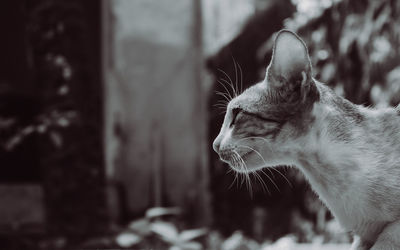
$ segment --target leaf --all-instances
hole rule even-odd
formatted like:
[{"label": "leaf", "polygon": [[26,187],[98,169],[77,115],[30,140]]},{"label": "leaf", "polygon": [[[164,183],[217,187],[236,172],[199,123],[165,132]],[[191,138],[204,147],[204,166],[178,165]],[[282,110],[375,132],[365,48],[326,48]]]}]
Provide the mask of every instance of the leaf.
[{"label": "leaf", "polygon": [[296,245],[296,239],[294,236],[288,235],[289,236],[285,236],[279,239],[272,245],[266,246],[261,249],[263,250],[282,250],[291,249],[295,249]]},{"label": "leaf", "polygon": [[146,211],[146,216],[147,218],[151,218],[158,217],[166,215],[176,215],[181,213],[181,209],[180,209],[176,207],[169,208],[157,207],[153,207],[155,208],[151,208]]},{"label": "leaf", "polygon": [[16,145],[17,145],[21,142],[22,138],[23,137],[18,134],[16,135],[9,140],[5,145],[5,149],[8,151],[10,151],[14,149]]},{"label": "leaf", "polygon": [[244,236],[242,232],[238,231],[236,231],[227,239],[223,242],[222,246],[222,250],[226,250],[239,249],[239,248],[242,244],[244,240]]},{"label": "leaf", "polygon": [[184,250],[180,247],[175,245],[171,246],[170,247],[168,250]]},{"label": "leaf", "polygon": [[207,230],[205,229],[193,229],[191,230],[185,230],[180,233],[179,238],[181,242],[189,241],[201,236],[205,235],[207,232]]},{"label": "leaf", "polygon": [[197,242],[192,241],[190,242],[186,242],[179,245],[182,250],[199,250],[203,249],[203,248],[201,244]]},{"label": "leaf", "polygon": [[138,233],[139,234],[144,236],[150,234],[151,232],[151,226],[149,221],[145,218],[141,218],[132,222],[128,225],[128,228]]},{"label": "leaf", "polygon": [[41,134],[45,133],[48,127],[45,125],[41,124],[36,127],[36,131]]},{"label": "leaf", "polygon": [[33,126],[29,126],[25,127],[22,131],[22,134],[25,135],[25,136],[30,134],[34,132],[35,130]]},{"label": "leaf", "polygon": [[0,129],[6,129],[10,127],[15,124],[16,120],[12,118],[6,118],[0,117]]},{"label": "leaf", "polygon": [[60,134],[56,132],[52,131],[51,133],[50,131],[50,136],[51,140],[55,146],[59,148],[60,147],[62,146],[63,142],[63,140]]},{"label": "leaf", "polygon": [[68,127],[70,125],[70,121],[64,117],[62,117],[57,120],[57,124],[62,127]]},{"label": "leaf", "polygon": [[131,247],[141,242],[142,239],[143,238],[138,235],[131,232],[123,232],[118,235],[115,240],[118,245],[118,246],[122,247],[127,248]]},{"label": "leaf", "polygon": [[161,236],[162,236],[163,239],[171,243],[174,243],[178,241],[178,232],[175,226],[171,223],[159,221],[155,222],[154,221],[151,225],[151,231]]}]

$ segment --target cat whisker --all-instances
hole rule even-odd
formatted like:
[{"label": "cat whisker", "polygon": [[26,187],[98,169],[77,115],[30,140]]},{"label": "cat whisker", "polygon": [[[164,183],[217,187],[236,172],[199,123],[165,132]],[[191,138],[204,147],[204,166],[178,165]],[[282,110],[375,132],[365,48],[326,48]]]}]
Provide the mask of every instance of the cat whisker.
[{"label": "cat whisker", "polygon": [[225,100],[229,102],[231,100],[229,96],[226,95],[228,94],[219,91],[215,91],[216,94],[223,97]]},{"label": "cat whisker", "polygon": [[[262,174],[263,172],[263,175],[267,177],[272,183],[279,192],[281,192],[278,186],[277,185],[269,175],[262,170],[264,169],[259,169],[261,170],[257,170],[260,171]],[[272,174],[272,173],[270,170],[271,174]]]},{"label": "cat whisker", "polygon": [[[266,163],[267,165],[267,163],[263,157],[260,152],[259,152],[253,148],[248,146],[242,145],[238,145],[238,147],[243,147],[248,148],[253,151],[261,158],[265,165]],[[276,184],[273,180],[272,178],[271,178],[265,173],[261,170],[266,176],[273,184],[277,189],[279,192],[280,190]],[[267,169],[269,169],[268,167]],[[271,173],[272,175],[272,172]]]},{"label": "cat whisker", "polygon": [[237,92],[236,94],[234,87],[233,89],[233,82],[232,80],[226,72],[221,69],[217,69],[222,73],[228,78],[229,82],[224,79],[220,79],[223,80],[229,84],[230,84],[231,87],[234,92],[234,95],[237,96]]},{"label": "cat whisker", "polygon": [[218,102],[212,105],[213,107],[221,110],[223,112],[218,113],[220,114],[224,114],[226,111],[227,107],[227,103],[222,102]]},{"label": "cat whisker", "polygon": [[[272,176],[272,178],[276,178],[275,177],[273,173],[269,168],[264,168],[267,169]],[[261,168],[261,170],[262,170],[262,169]]]},{"label": "cat whisker", "polygon": [[253,176],[254,175],[261,185],[262,188],[264,192],[267,191],[270,196],[271,194],[271,192],[269,190],[267,185],[262,178],[257,172],[252,172]]},{"label": "cat whisker", "polygon": [[218,115],[225,114],[226,112],[226,106],[225,106],[222,104],[216,104],[212,106],[215,108],[220,110],[222,111],[218,113]]},{"label": "cat whisker", "polygon": [[237,96],[236,92],[235,91],[235,87],[234,89],[233,83],[232,83],[225,79],[221,78],[222,79],[218,80],[228,85],[232,91],[232,93],[233,91],[232,96]]},{"label": "cat whisker", "polygon": [[[242,93],[243,91],[243,73],[242,69],[240,65],[235,59],[233,55],[232,56],[232,57],[235,69],[236,85],[237,93]],[[239,78],[240,76],[240,80]]]},{"label": "cat whisker", "polygon": [[[275,168],[270,168],[272,169],[279,173],[286,181],[289,185],[292,189],[293,187],[293,186],[287,177],[283,174],[277,169]],[[268,167],[267,169],[269,169]]]},{"label": "cat whisker", "polygon": [[227,100],[217,100],[217,103],[222,103],[226,105],[230,102]]},{"label": "cat whisker", "polygon": [[240,93],[244,92],[243,91],[243,73],[241,67],[239,63],[237,63],[238,69],[239,67],[240,77]]},{"label": "cat whisker", "polygon": [[238,178],[238,173],[236,172],[234,172],[234,179],[228,188],[229,189],[233,188],[232,187],[235,183],[236,182],[238,187],[239,183]]},{"label": "cat whisker", "polygon": [[[238,155],[234,155],[235,161],[235,166],[239,168],[240,171],[242,171],[242,168],[244,168],[242,163],[238,157],[240,156]],[[241,185],[246,184],[247,187],[247,181],[245,177],[242,176],[245,175],[241,172],[236,172],[238,175],[239,176],[244,177],[241,180],[240,186]]]},{"label": "cat whisker", "polygon": [[[250,136],[252,137],[247,137],[239,139],[237,142],[239,142],[246,139],[259,139],[264,141],[266,146],[269,147],[270,151],[274,152],[272,151],[274,151],[272,147],[269,145],[269,141],[264,138],[255,136]],[[262,158],[264,161],[264,162],[266,161]],[[261,156],[260,153],[259,155]]]},{"label": "cat whisker", "polygon": [[238,72],[236,62],[232,54],[233,64],[234,64],[235,76],[235,80],[236,94],[239,90],[238,89]]},{"label": "cat whisker", "polygon": [[[273,170],[283,177],[292,189],[293,187],[293,185],[291,183],[284,174],[283,174],[277,169],[273,167],[271,168],[265,168],[268,169],[271,173],[271,170]],[[244,147],[248,148],[252,150],[256,153],[261,157],[265,164],[267,164],[265,160],[260,153],[256,150],[248,146],[242,145],[237,145],[240,147]],[[248,139],[255,138],[262,139],[266,141],[268,141],[261,137],[245,137],[247,138],[241,138],[244,139],[250,138]],[[269,146],[268,143],[267,145]]]},{"label": "cat whisker", "polygon": [[222,106],[226,108],[227,104],[228,103],[221,101],[219,101],[214,104],[212,105],[215,106]]},{"label": "cat whisker", "polygon": [[[231,94],[227,87],[226,87],[224,83],[223,83],[219,80],[217,80],[218,85],[219,84],[225,89],[226,93],[230,99],[230,100],[233,99]],[[229,83],[228,84],[229,86]]]},{"label": "cat whisker", "polygon": [[276,172],[285,179],[285,180],[289,185],[292,189],[293,187],[293,186],[287,177],[278,170],[277,168],[273,167],[266,167],[268,168],[264,168],[270,171],[272,173],[271,169],[272,170]]},{"label": "cat whisker", "polygon": [[223,105],[225,104],[214,104],[213,107],[218,108],[226,109],[225,108],[227,107]]},{"label": "cat whisker", "polygon": [[229,189],[231,189],[235,182],[237,183],[237,187],[239,187],[238,172],[234,171],[232,168],[228,168],[227,173],[227,174],[233,172],[234,174],[234,179],[228,188]]},{"label": "cat whisker", "polygon": [[243,174],[245,178],[247,189],[248,187],[249,192],[251,197],[253,197],[253,193],[251,184],[251,180],[249,175],[249,171],[246,164],[241,156],[235,151],[233,151],[238,158],[241,163],[242,164],[240,164],[244,171]]},{"label": "cat whisker", "polygon": [[[264,172],[264,169],[269,171],[269,172],[272,176],[272,178],[276,178],[275,177],[273,173],[272,170],[274,170],[274,171],[279,173],[279,175],[281,175],[289,185],[292,189],[293,187],[290,181],[277,169],[273,167],[272,168],[268,167],[266,168],[258,170],[260,171],[269,178],[268,174]],[[278,187],[276,186],[274,187],[276,187],[278,191],[280,191]]]},{"label": "cat whisker", "polygon": [[228,93],[225,93],[221,91],[216,90],[215,93],[220,95],[224,97],[226,96],[227,97],[229,97],[229,98],[228,98],[227,99],[228,103],[230,101],[229,96]]},{"label": "cat whisker", "polygon": [[219,100],[221,101],[216,102],[213,106],[218,105],[216,106],[221,106],[225,108],[227,107],[228,103],[225,101]]},{"label": "cat whisker", "polygon": [[270,151],[273,152],[274,150],[271,146],[269,141],[266,139],[262,137],[252,136],[251,137],[247,137],[239,139],[238,142],[242,141],[240,140],[251,139],[259,139],[264,141],[266,146],[269,147]]},{"label": "cat whisker", "polygon": [[266,162],[262,155],[256,150],[249,146],[243,145],[238,145],[238,147],[241,147],[248,148],[253,151],[257,154],[258,154],[258,156],[262,159],[265,164],[266,164]]}]

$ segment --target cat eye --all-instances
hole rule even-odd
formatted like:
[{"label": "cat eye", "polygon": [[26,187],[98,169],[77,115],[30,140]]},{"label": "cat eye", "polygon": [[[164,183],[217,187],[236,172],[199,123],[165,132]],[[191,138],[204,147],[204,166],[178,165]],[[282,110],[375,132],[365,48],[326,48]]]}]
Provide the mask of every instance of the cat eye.
[{"label": "cat eye", "polygon": [[230,126],[231,128],[234,124],[238,114],[242,111],[241,110],[240,108],[235,108],[233,109],[232,110],[232,120],[230,124]]},{"label": "cat eye", "polygon": [[265,121],[263,122],[276,123],[280,123],[279,121],[271,118],[268,118],[258,114],[248,114],[250,115],[257,118],[258,119]]},{"label": "cat eye", "polygon": [[243,110],[239,108],[236,108],[232,109],[232,120],[229,126],[232,127],[235,123],[237,120],[238,115],[242,113],[243,114],[247,116],[253,117],[257,119],[261,120],[268,123],[276,123],[276,124],[280,123],[279,121],[272,118],[268,118],[256,113],[251,113],[247,111]]}]

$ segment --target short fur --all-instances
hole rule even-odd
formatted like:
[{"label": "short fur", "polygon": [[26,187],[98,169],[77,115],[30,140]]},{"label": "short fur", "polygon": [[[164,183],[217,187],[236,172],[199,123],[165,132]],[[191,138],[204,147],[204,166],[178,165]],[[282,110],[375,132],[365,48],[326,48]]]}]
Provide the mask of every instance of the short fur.
[{"label": "short fur", "polygon": [[400,122],[399,109],[390,108],[384,109],[370,109],[353,104],[337,95],[326,86],[312,78],[311,66],[306,45],[298,36],[287,30],[279,31],[275,42],[273,55],[264,80],[248,89],[230,101],[221,130],[213,145],[214,149],[220,156],[222,160],[230,164],[233,169],[240,172],[251,172],[262,168],[283,165],[294,165],[304,173],[312,187],[345,229],[356,234],[352,249],[371,249],[375,250],[400,249]]}]

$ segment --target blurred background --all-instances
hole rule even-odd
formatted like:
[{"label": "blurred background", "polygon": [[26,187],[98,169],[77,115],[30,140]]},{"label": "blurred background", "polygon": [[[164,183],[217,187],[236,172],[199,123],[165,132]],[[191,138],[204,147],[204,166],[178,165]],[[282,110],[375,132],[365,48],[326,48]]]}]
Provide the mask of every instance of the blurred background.
[{"label": "blurred background", "polygon": [[218,159],[211,146],[222,124],[224,110],[219,107],[223,98],[215,93],[229,91],[228,82],[250,86],[263,78],[270,57],[274,34],[284,27],[298,33],[307,43],[314,68],[314,76],[354,103],[377,106],[397,105],[400,101],[400,25],[400,2],[393,0],[322,0],[76,0],[60,1],[52,0],[20,1],[2,0],[0,4],[0,53],[0,245],[2,249],[61,249],[84,248],[173,249],[271,249],[344,249],[352,237],[342,229],[312,191],[300,172],[283,166],[262,176],[261,181],[252,176],[252,186],[248,187]]}]

